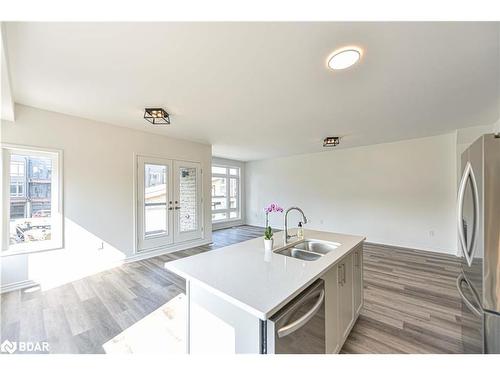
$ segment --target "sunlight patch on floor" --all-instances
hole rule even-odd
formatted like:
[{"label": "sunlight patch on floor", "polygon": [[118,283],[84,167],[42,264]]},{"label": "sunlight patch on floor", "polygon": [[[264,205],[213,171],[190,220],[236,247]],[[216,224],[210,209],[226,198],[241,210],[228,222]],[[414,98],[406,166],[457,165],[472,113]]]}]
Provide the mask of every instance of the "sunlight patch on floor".
[{"label": "sunlight patch on floor", "polygon": [[186,342],[185,338],[186,330],[186,298],[185,294],[180,294],[128,328],[104,344],[103,347],[106,353],[116,353],[123,354],[127,353],[154,354],[182,354],[186,353]]}]

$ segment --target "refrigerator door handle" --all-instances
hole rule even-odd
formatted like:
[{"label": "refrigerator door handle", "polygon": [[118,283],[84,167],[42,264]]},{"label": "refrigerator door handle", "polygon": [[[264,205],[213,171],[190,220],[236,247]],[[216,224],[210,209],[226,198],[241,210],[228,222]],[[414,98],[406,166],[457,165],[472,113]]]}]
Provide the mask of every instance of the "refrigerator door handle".
[{"label": "refrigerator door handle", "polygon": [[[457,279],[456,282],[457,288],[460,295],[462,299],[469,309],[476,315],[480,317],[482,317],[484,313],[484,311],[479,303],[476,295],[474,291],[471,287],[466,279],[463,274],[460,274]],[[475,306],[472,302],[468,300],[464,293],[463,294],[462,285],[464,283],[466,283],[471,292],[474,296],[478,307]]]},{"label": "refrigerator door handle", "polygon": [[[469,267],[472,265],[473,252],[475,248],[478,229],[479,229],[479,198],[477,189],[477,185],[474,173],[470,162],[467,163],[459,186],[457,208],[457,222],[459,238],[459,242]],[[474,222],[472,234],[470,240],[469,247],[468,245],[465,236],[462,218],[463,216],[463,204],[467,183],[470,177],[473,196],[474,214]]]}]

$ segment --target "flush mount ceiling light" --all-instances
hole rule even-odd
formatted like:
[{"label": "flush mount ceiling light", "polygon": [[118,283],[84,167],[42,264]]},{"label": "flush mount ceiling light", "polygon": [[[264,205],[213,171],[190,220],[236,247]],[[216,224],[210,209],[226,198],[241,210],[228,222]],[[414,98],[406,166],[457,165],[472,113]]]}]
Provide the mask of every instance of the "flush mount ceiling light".
[{"label": "flush mount ceiling light", "polygon": [[170,124],[170,118],[168,113],[162,108],[145,108],[144,119],[145,119],[149,122],[154,125],[166,125]]},{"label": "flush mount ceiling light", "polygon": [[357,47],[345,47],[335,51],[328,57],[327,62],[328,67],[333,70],[340,70],[345,69],[353,65],[358,62],[362,55],[362,50]]},{"label": "flush mount ceiling light", "polygon": [[323,143],[323,147],[334,147],[340,144],[340,137],[333,136],[331,137],[327,137],[325,138]]}]

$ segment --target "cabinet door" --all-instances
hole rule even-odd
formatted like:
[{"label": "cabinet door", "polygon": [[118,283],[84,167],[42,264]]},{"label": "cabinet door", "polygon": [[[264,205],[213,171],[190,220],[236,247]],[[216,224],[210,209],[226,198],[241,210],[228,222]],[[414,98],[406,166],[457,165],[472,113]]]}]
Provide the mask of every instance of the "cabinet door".
[{"label": "cabinet door", "polygon": [[174,161],[174,232],[175,242],[181,242],[202,238],[202,224],[201,173],[201,168],[200,163],[178,161]]},{"label": "cabinet door", "polygon": [[353,299],[354,313],[355,315],[359,314],[362,306],[363,294],[363,286],[362,263],[363,249],[364,248],[360,247],[353,252]]},{"label": "cabinet door", "polygon": [[137,246],[139,251],[154,249],[173,243],[172,204],[172,161],[167,159],[144,157],[137,157]]},{"label": "cabinet door", "polygon": [[353,268],[352,255],[350,254],[340,262],[339,270],[340,274],[339,308],[339,326],[342,337],[344,338],[348,335],[351,323],[353,319]]},{"label": "cabinet door", "polygon": [[338,266],[336,265],[326,272],[323,276],[325,291],[325,322],[326,344],[326,353],[330,354],[339,352],[340,339],[338,323],[339,307],[339,296],[340,280],[338,276]]}]

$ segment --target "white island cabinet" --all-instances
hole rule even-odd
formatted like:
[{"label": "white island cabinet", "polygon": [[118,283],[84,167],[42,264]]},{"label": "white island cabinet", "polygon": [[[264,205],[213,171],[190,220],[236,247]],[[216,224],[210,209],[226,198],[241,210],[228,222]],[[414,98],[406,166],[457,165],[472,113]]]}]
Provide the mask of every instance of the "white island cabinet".
[{"label": "white island cabinet", "polygon": [[[299,319],[291,318],[285,321],[288,332],[293,331],[293,325],[306,317],[310,310],[316,314],[313,320],[287,339],[292,343],[289,353],[308,352],[308,346],[320,347],[321,352],[338,354],[358,316],[363,302],[363,282],[362,261],[363,237],[309,230],[305,230],[304,240],[313,240],[336,245],[334,249],[313,260],[305,260],[277,253],[284,247],[282,233],[275,234],[275,247],[271,253],[264,250],[263,238],[258,238],[208,252],[166,263],[165,268],[186,279],[187,314],[186,341],[186,353],[274,353],[276,348],[273,335],[268,330],[274,326],[274,318],[289,310],[293,312],[298,301],[304,300],[310,304]],[[287,246],[298,245],[302,240],[296,240]]]}]

